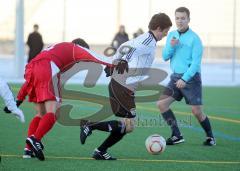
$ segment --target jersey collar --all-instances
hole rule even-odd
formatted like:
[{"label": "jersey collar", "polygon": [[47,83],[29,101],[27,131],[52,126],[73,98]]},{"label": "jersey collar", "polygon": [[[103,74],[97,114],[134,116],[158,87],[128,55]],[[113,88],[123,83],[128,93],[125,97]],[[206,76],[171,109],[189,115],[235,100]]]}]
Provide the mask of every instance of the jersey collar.
[{"label": "jersey collar", "polygon": [[180,35],[185,33],[189,30],[189,26],[187,29],[181,32],[182,31],[177,30],[179,34]]},{"label": "jersey collar", "polygon": [[150,32],[149,30],[149,34],[151,34],[157,43],[157,39],[151,30]]}]

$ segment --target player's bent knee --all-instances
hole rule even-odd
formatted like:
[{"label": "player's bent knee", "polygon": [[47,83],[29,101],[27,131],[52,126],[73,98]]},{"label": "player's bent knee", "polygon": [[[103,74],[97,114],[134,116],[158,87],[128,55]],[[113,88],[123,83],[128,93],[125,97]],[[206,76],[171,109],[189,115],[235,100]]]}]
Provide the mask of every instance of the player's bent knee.
[{"label": "player's bent knee", "polygon": [[131,127],[126,127],[126,133],[130,133],[133,132],[134,128],[135,127],[129,126]]},{"label": "player's bent knee", "polygon": [[156,104],[159,109],[161,112],[165,112],[167,109],[167,105],[161,100],[159,100]]},{"label": "player's bent knee", "polygon": [[42,118],[44,114],[41,114],[39,113],[34,116],[37,117]]},{"label": "player's bent knee", "polygon": [[134,123],[134,119],[133,118],[129,119],[131,118],[126,118],[122,121],[124,121],[125,127],[125,132],[128,133],[132,132],[133,131],[135,127]]},{"label": "player's bent knee", "polygon": [[192,112],[195,116],[199,116],[204,114],[203,113],[201,109],[197,107],[193,108],[195,107],[192,108]]}]

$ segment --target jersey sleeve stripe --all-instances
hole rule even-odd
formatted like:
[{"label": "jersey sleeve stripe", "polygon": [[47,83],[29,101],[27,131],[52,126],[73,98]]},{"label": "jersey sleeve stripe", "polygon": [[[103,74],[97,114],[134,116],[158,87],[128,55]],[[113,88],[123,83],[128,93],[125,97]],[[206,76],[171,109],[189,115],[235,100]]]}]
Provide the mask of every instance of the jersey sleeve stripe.
[{"label": "jersey sleeve stripe", "polygon": [[141,43],[144,44],[151,38],[151,37],[150,33],[149,36]]},{"label": "jersey sleeve stripe", "polygon": [[128,54],[127,53],[126,59],[128,59],[129,60],[133,54],[135,52],[136,48],[132,48]]},{"label": "jersey sleeve stripe", "polygon": [[145,42],[144,45],[149,45],[152,40],[153,40],[153,37],[150,33],[150,39],[147,39],[149,40]]}]

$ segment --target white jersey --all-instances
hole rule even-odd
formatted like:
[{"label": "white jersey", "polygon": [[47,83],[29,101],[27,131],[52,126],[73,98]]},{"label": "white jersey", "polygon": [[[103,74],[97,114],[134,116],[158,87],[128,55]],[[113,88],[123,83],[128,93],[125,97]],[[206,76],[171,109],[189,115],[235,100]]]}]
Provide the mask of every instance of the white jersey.
[{"label": "white jersey", "polygon": [[134,91],[137,87],[138,82],[139,82],[144,79],[144,77],[145,73],[141,73],[143,72],[143,68],[147,69],[151,68],[152,64],[154,60],[155,56],[156,45],[157,41],[152,32],[148,32],[143,34],[134,39],[128,41],[122,44],[118,49],[115,55],[114,54],[114,59],[123,59],[127,61],[128,62],[129,70],[128,77],[126,80],[126,74],[121,75],[116,73],[115,71],[113,74],[113,78],[118,82],[122,84],[127,84],[127,85],[131,84],[131,86],[126,86],[130,89]]},{"label": "white jersey", "polygon": [[3,99],[5,103],[5,104],[8,108],[10,111],[16,108],[17,108],[16,103],[14,99],[14,97],[6,82],[1,78],[0,79],[0,95]]}]

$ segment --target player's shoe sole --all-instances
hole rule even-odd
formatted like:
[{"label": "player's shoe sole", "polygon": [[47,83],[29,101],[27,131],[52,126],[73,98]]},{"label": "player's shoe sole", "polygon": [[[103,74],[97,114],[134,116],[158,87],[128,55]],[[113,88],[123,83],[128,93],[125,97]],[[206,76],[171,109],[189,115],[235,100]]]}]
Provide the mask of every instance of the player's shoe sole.
[{"label": "player's shoe sole", "polygon": [[24,158],[24,159],[35,158],[35,154],[34,156],[33,151],[25,148],[24,151],[24,153],[22,157]]}]

